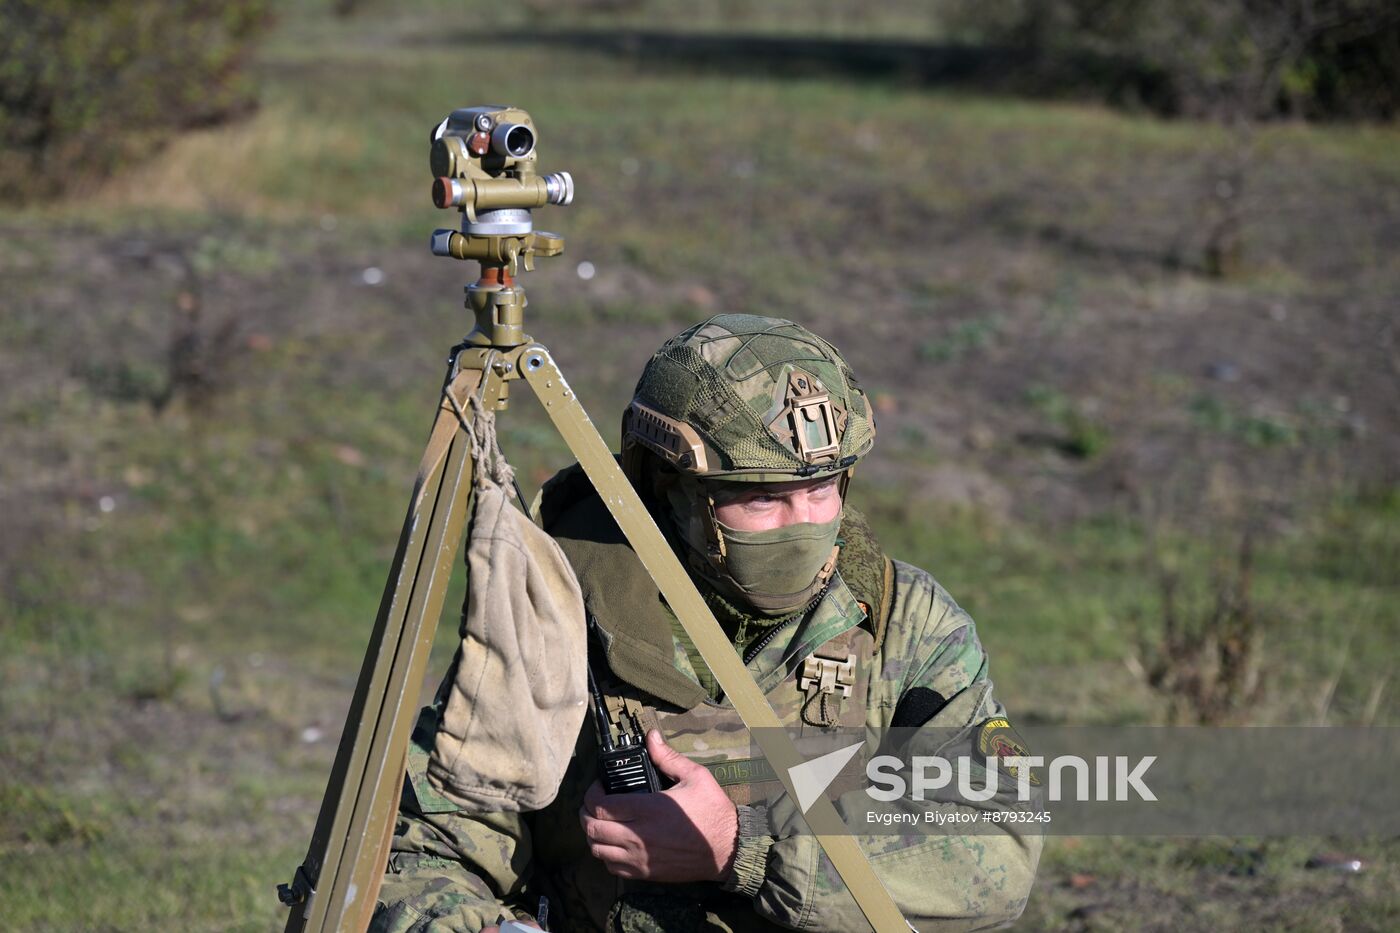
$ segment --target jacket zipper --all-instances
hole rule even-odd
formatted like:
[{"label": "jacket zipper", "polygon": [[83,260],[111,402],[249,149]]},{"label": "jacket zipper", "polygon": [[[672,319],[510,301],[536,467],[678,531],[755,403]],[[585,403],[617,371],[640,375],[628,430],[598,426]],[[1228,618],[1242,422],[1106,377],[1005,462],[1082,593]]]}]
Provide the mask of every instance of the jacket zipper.
[{"label": "jacket zipper", "polygon": [[806,618],[814,607],[825,597],[829,588],[829,584],[816,594],[804,610],[787,621],[775,626],[754,644],[750,646],[743,658],[743,662],[746,666],[753,661],[761,651],[771,643],[779,633],[785,630],[790,626]]}]

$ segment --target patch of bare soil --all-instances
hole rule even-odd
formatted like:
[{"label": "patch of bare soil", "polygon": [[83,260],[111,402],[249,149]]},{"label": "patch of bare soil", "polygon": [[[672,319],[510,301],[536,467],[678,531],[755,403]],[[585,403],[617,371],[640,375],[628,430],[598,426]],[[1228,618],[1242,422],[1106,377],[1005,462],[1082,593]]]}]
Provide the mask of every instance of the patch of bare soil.
[{"label": "patch of bare soil", "polygon": [[[869,285],[866,309],[804,293],[776,312],[798,318],[842,346],[875,398],[881,441],[862,479],[1005,513],[1069,519],[1157,495],[1191,500],[1214,484],[1277,504],[1400,478],[1400,353],[1396,346],[1395,285],[1377,272],[1320,285],[1294,283],[1287,291],[1250,282],[1224,283],[1158,265],[1072,256],[1052,239],[974,234],[944,241],[909,281]],[[376,353],[346,358],[336,380],[372,393],[432,393],[446,350],[470,325],[458,302],[466,268],[408,247],[357,254],[328,235],[297,241],[292,259],[280,258],[287,234],[233,231],[226,255],[190,236],[105,236],[67,231],[24,231],[23,246],[10,252],[5,275],[21,302],[16,321],[27,339],[5,341],[3,379],[10,402],[61,391],[66,381],[80,380],[115,402],[160,405],[163,393],[213,391],[240,378],[241,363],[261,347],[295,341],[307,354],[333,353],[359,330],[377,333]],[[569,265],[549,266],[529,277],[531,330],[552,347],[607,438],[649,351],[686,323],[720,311],[747,308],[743,283],[663,282],[624,266],[580,282]],[[73,453],[54,449],[52,435],[28,431],[3,461],[10,496],[26,488],[26,463],[66,464],[46,473],[53,485],[73,486]],[[90,257],[77,267],[49,263],[61,253]],[[929,298],[928,283],[951,283],[956,293]]]}]

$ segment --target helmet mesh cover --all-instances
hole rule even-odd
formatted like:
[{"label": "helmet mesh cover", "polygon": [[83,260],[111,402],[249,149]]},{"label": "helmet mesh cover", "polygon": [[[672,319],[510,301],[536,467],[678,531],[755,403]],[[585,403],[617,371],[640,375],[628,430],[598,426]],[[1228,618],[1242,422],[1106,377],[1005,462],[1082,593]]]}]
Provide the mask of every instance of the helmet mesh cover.
[{"label": "helmet mesh cover", "polygon": [[873,443],[874,429],[867,398],[842,357],[829,343],[799,325],[786,320],[730,313],[712,318],[667,341],[650,360],[637,385],[635,400],[665,415],[693,426],[719,456],[709,472],[796,473],[811,470],[790,430],[791,380],[794,374],[814,377],[828,398],[838,422],[839,450],[828,459],[832,464],[866,454]]}]

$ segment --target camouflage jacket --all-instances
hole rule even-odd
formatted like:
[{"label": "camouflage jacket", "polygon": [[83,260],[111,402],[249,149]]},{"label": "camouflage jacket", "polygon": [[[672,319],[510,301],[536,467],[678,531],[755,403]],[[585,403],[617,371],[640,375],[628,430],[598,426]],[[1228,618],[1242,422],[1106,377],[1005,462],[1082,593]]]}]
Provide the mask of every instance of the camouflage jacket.
[{"label": "camouflage jacket", "polygon": [[[625,931],[859,930],[869,927],[810,833],[778,833],[755,815],[747,737],[729,703],[706,698],[695,670],[699,659],[678,626],[653,623],[647,634],[653,647],[670,642],[666,682],[649,681],[655,692],[633,690],[673,747],[708,766],[738,805],[741,831],[731,877],[719,884],[665,885],[615,879],[589,853],[577,815],[584,793],[595,777],[597,741],[591,721],[586,720],[558,798],[541,812],[465,815],[428,785],[424,771],[438,717],[434,706],[424,710],[415,729],[390,862],[371,929],[385,933],[473,933],[504,918],[531,919],[542,895],[550,899],[550,930]],[[914,724],[971,742],[1006,713],[993,696],[986,658],[970,618],[927,572],[895,560],[883,611],[855,597],[839,569],[823,599],[807,614],[749,649],[747,668],[783,720],[816,731],[831,725],[881,730],[914,707]],[[1040,852],[1040,838],[1005,829],[992,835],[920,834],[861,836],[862,848],[907,919],[920,930],[979,930],[1017,918],[1026,903]],[[621,692],[648,667],[624,630],[609,637],[602,613],[617,616],[650,582],[637,580],[631,593],[614,578],[589,588],[600,562],[641,565],[616,535],[605,535],[591,553],[571,549],[571,534],[597,539],[599,527],[615,531],[597,499],[584,501],[547,526],[578,570],[589,612],[603,628],[607,651],[592,661],[595,670],[609,670]],[[800,672],[813,653],[855,656],[851,696],[819,697],[799,688]]]}]

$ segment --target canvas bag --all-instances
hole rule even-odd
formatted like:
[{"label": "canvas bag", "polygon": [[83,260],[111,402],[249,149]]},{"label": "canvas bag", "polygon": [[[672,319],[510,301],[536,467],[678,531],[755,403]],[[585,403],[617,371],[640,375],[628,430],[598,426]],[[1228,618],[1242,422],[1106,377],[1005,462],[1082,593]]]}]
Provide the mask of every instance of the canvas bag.
[{"label": "canvas bag", "polygon": [[494,417],[473,400],[472,422],[461,419],[472,446],[476,480],[474,507],[467,546],[468,590],[461,629],[462,640],[427,769],[428,783],[469,813],[539,810],[554,800],[567,767],[586,711],[587,689],[585,613],[579,582],[557,543],[511,503],[513,473],[501,454],[495,438]]}]

